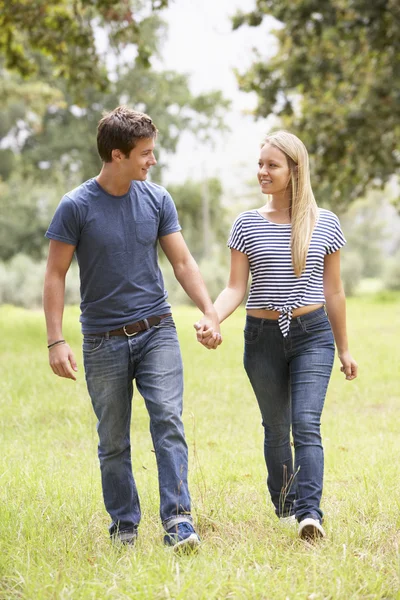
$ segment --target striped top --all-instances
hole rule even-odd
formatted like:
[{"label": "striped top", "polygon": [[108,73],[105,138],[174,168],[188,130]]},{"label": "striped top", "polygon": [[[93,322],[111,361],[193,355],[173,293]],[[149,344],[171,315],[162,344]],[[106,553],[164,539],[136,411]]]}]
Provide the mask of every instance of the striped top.
[{"label": "striped top", "polygon": [[252,280],[248,299],[246,309],[263,309],[281,312],[278,322],[284,337],[288,335],[293,310],[306,305],[324,303],[323,279],[324,261],[325,255],[333,253],[345,245],[346,241],[341,229],[338,217],[329,210],[319,208],[319,216],[311,238],[305,269],[300,277],[296,277],[293,269],[291,255],[291,224],[278,224],[268,221],[256,209],[241,213],[234,222],[228,241],[228,247],[240,251],[248,256]]}]

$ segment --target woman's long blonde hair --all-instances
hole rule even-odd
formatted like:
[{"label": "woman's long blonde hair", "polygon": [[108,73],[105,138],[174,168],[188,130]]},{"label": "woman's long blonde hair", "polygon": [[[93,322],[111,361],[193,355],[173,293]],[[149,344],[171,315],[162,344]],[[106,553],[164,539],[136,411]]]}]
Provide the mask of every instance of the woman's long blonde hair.
[{"label": "woman's long blonde hair", "polygon": [[278,131],[267,135],[262,144],[268,144],[279,149],[285,154],[290,171],[291,191],[291,247],[292,263],[296,276],[300,277],[305,268],[310,241],[318,216],[318,209],[311,186],[308,152],[306,148],[299,138],[287,131]]}]

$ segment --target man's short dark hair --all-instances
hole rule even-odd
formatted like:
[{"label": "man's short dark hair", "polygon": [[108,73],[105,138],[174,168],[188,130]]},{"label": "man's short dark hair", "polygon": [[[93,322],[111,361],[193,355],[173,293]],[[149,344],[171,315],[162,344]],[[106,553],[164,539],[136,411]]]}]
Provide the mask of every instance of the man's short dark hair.
[{"label": "man's short dark hair", "polygon": [[157,129],[149,116],[145,114],[131,109],[125,106],[120,106],[105,115],[98,123],[97,142],[98,152],[103,162],[112,162],[112,150],[117,149],[124,153],[125,157],[129,155],[139,139],[155,138],[157,134]]}]

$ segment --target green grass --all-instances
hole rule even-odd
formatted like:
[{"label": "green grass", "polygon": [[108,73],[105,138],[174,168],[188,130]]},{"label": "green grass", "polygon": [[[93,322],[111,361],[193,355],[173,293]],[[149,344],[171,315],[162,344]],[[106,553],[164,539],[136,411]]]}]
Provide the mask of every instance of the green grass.
[{"label": "green grass", "polygon": [[78,382],[57,379],[48,368],[44,320],[41,313],[6,307],[0,308],[1,339],[0,344],[0,599],[29,599],[219,599],[400,599],[400,476],[399,472],[400,442],[400,347],[398,337],[400,322],[398,295],[379,298],[352,299],[348,304],[351,349],[360,366],[359,380],[346,383],[336,363],[323,417],[323,431],[326,461],[323,505],[327,538],[314,546],[298,540],[295,530],[281,528],[267,497],[260,416],[242,365],[242,335],[244,312],[240,310],[223,325],[224,343],[217,351],[207,351],[195,341],[192,325],[198,313],[189,307],[175,310],[185,365],[185,402],[184,419],[190,452],[190,485],[196,522],[204,542],[200,552],[193,557],[177,557],[162,545],[162,531],[158,515],[157,473],[143,401],[135,390],[132,426],[133,466],[141,498],[143,516],[136,548],[116,549],[110,545],[107,534],[108,518],[103,507],[98,466],[95,421],[84,382],[77,308],[66,309],[64,332],[79,359]]}]

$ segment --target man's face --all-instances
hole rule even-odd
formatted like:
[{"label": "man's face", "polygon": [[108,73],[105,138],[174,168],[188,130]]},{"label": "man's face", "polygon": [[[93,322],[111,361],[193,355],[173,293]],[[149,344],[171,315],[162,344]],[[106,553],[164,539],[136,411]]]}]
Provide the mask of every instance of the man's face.
[{"label": "man's face", "polygon": [[120,165],[122,173],[132,180],[137,180],[142,181],[146,180],[148,172],[151,166],[158,164],[154,156],[155,138],[145,138],[143,139],[139,139],[135,147],[131,151],[128,157],[123,156]]}]

